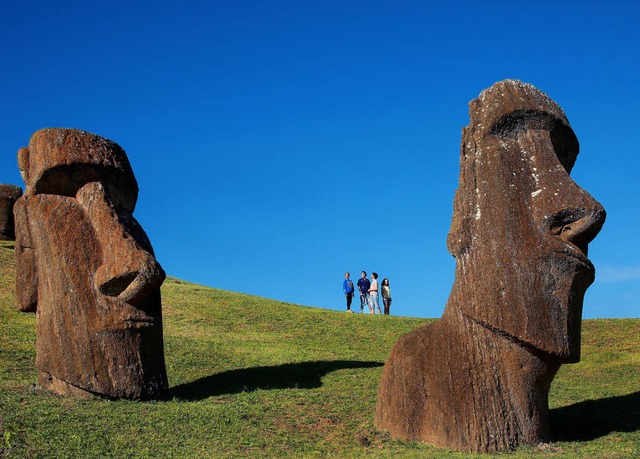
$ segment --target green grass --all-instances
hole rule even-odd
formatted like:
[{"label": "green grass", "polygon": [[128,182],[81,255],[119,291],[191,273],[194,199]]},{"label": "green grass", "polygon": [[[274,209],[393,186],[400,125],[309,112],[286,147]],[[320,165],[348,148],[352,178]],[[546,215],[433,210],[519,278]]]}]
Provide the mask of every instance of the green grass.
[{"label": "green grass", "polygon": [[[17,312],[13,305],[14,264],[12,243],[2,242],[0,246],[0,456],[11,458],[107,458],[350,457],[356,458],[423,457],[465,458],[478,456],[441,450],[419,444],[395,441],[373,428],[377,387],[385,360],[396,338],[430,320],[353,314],[305,307],[199,286],[169,277],[163,287],[165,350],[170,389],[167,400],[155,402],[110,401],[97,398],[82,400],[56,396],[35,386],[35,315]],[[640,319],[619,320],[589,320],[584,322],[582,363],[563,366],[553,384],[550,399],[552,423],[558,442],[536,448],[526,446],[513,453],[494,455],[515,458],[543,457],[623,458],[640,457]]]}]

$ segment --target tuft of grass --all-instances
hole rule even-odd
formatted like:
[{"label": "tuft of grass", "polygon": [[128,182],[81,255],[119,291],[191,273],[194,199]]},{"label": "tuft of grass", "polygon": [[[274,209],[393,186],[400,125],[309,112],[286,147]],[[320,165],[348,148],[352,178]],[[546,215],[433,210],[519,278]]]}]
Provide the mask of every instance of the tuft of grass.
[{"label": "tuft of grass", "polygon": [[[426,319],[349,314],[291,304],[200,286],[169,277],[163,286],[165,350],[170,389],[166,400],[151,402],[112,401],[96,398],[81,400],[54,395],[35,386],[35,315],[19,313],[13,306],[14,272],[13,243],[0,242],[0,456],[8,458],[161,458],[304,457],[377,458],[400,457],[469,458],[482,456],[441,450],[416,443],[396,441],[373,427],[377,390],[383,365],[397,337],[432,320]],[[617,458],[640,457],[640,319],[618,320],[586,320],[583,327],[583,356],[580,364],[563,366],[554,381],[550,398],[552,427],[558,441],[536,447],[523,447],[512,453],[493,454],[513,458]]]}]

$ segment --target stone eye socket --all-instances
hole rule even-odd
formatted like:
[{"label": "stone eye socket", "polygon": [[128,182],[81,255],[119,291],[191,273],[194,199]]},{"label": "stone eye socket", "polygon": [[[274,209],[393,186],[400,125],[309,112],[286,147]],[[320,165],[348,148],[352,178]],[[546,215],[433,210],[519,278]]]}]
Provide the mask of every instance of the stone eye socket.
[{"label": "stone eye socket", "polygon": [[117,176],[118,174],[96,166],[76,164],[77,165],[65,165],[49,168],[38,179],[35,188],[37,194],[50,194],[74,197],[78,190],[88,183],[95,182],[109,183],[111,178]]},{"label": "stone eye socket", "polygon": [[88,183],[99,182],[103,184],[112,202],[117,208],[132,212],[135,207],[138,189],[135,178],[126,172],[116,168],[101,167],[89,164],[74,164],[72,165],[63,165],[47,169],[37,181],[35,185],[35,194],[47,194],[71,197],[75,197],[78,191]]},{"label": "stone eye socket", "polygon": [[569,174],[576,160],[579,150],[579,143],[571,127],[563,120],[549,113],[533,110],[515,110],[500,118],[492,127],[489,134],[495,136],[502,138],[517,138],[518,135],[529,130],[545,130],[549,132],[554,151],[559,161]]}]

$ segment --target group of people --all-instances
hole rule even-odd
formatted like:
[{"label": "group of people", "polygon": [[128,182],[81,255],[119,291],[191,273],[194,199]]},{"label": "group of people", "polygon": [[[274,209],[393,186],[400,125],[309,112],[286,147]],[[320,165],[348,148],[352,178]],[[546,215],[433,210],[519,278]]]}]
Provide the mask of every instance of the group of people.
[{"label": "group of people", "polygon": [[[362,270],[361,277],[356,284],[360,295],[360,304],[361,312],[364,313],[365,304],[368,306],[370,314],[374,314],[377,308],[378,314],[382,314],[380,306],[380,296],[382,296],[385,316],[390,314],[390,306],[392,301],[390,291],[389,279],[384,277],[379,289],[378,278],[378,274],[374,272],[371,274],[372,280],[367,279],[367,273]],[[354,285],[350,278],[350,273],[346,271],[343,283],[343,292],[346,298],[347,312],[353,313],[351,305],[355,291]]]}]

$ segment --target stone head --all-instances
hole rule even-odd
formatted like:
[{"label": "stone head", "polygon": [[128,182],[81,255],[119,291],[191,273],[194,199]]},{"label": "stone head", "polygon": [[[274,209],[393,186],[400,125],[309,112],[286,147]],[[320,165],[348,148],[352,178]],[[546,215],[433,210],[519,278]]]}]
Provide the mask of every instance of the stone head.
[{"label": "stone head", "polygon": [[160,287],[166,275],[157,262],[148,238],[132,214],[137,200],[138,186],[125,152],[116,143],[89,133],[72,129],[43,129],[33,134],[29,145],[18,152],[19,168],[26,185],[25,195],[16,203],[17,306],[24,311],[35,311],[37,316],[37,345],[36,366],[40,372],[40,382],[60,392],[69,393],[76,389],[112,397],[135,398],[156,398],[167,388],[163,348]]},{"label": "stone head", "polygon": [[15,240],[13,208],[16,201],[22,194],[22,189],[19,187],[11,185],[2,184],[0,187],[0,240]]},{"label": "stone head", "polygon": [[495,84],[470,103],[470,125],[464,128],[462,137],[460,182],[454,201],[454,215],[447,245],[456,260],[456,287],[473,299],[457,306],[460,312],[475,321],[527,345],[567,362],[579,360],[582,304],[585,291],[594,279],[594,267],[587,257],[588,244],[600,230],[605,218],[604,208],[568,176],[578,156],[579,143],[565,115],[559,106],[535,87],[518,81],[507,80]]}]

